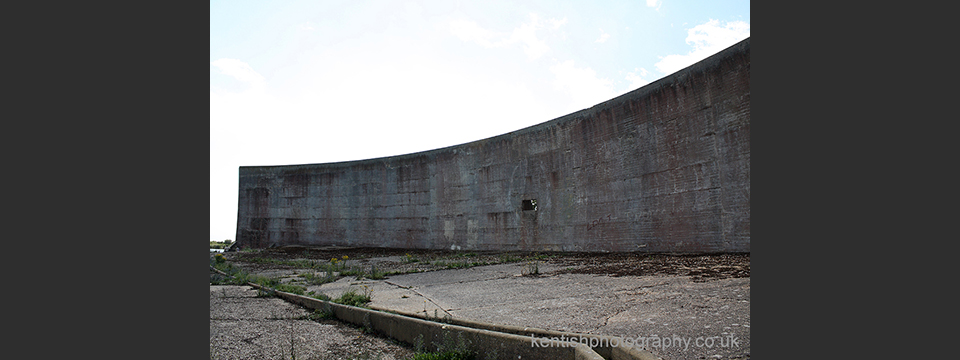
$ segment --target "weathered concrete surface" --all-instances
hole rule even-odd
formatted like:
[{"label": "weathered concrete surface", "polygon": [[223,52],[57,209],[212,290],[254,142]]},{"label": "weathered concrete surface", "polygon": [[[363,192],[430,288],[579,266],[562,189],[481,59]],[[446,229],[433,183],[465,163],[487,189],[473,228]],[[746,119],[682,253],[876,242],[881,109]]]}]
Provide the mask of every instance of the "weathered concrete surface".
[{"label": "weathered concrete surface", "polygon": [[[527,264],[503,264],[456,270],[444,270],[391,276],[387,279],[358,281],[348,278],[318,286],[308,286],[308,291],[317,291],[335,297],[350,289],[358,290],[365,286],[373,293],[371,307],[410,313],[423,313],[431,317],[454,317],[502,325],[525,326],[558,331],[619,337],[679,337],[690,342],[680,346],[662,344],[656,347],[652,343],[644,349],[665,359],[729,358],[740,359],[750,358],[750,278],[738,278],[693,282],[687,276],[623,276],[617,277],[581,274],[564,274],[536,277],[520,276]],[[559,269],[556,265],[542,264],[539,271],[549,274]]]},{"label": "weathered concrete surface", "polygon": [[[377,310],[338,304],[309,297],[290,293],[278,292],[278,296],[307,308],[334,312],[336,318],[349,323],[360,325],[406,343],[423,344],[428,351],[441,351],[444,343],[451,347],[462,347],[486,359],[506,359],[603,360],[603,357],[587,346],[580,348],[574,344],[568,346],[533,346],[530,338],[517,334],[501,332],[434,321]],[[647,360],[649,357],[639,358],[635,360]]]},{"label": "weathered concrete surface", "polygon": [[749,38],[711,57],[639,89],[584,110],[514,132],[461,145],[407,155],[338,163],[240,168],[237,245],[249,247],[294,244],[478,250],[641,251],[660,252],[750,252],[750,42]]},{"label": "weathered concrete surface", "polygon": [[315,359],[348,359],[368,357],[382,359],[408,359],[414,355],[414,351],[408,347],[401,346],[383,338],[363,333],[359,330],[333,320],[319,322],[303,319],[308,313],[305,309],[276,298],[257,297],[257,292],[249,286],[232,286],[210,285],[210,359],[287,359],[292,358]]}]

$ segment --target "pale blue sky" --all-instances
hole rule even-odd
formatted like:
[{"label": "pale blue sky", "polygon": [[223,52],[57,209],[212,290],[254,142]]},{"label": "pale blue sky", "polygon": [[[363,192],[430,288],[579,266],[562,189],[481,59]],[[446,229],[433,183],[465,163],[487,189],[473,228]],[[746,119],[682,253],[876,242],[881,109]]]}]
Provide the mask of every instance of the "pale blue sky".
[{"label": "pale blue sky", "polygon": [[589,107],[663,77],[750,36],[750,1],[440,1],[211,1],[210,47],[211,139],[211,240],[235,239],[239,166],[319,163],[365,159],[423,151],[482,139],[537,124]]}]

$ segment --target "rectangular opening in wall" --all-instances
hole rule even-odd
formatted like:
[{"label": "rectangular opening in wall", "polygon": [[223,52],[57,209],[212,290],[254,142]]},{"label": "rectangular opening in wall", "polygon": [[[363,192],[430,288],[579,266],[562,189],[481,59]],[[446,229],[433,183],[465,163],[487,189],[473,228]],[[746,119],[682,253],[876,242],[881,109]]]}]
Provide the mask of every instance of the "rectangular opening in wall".
[{"label": "rectangular opening in wall", "polygon": [[522,200],[522,210],[525,211],[533,210],[537,210],[537,200],[535,199],[530,199],[526,200]]}]

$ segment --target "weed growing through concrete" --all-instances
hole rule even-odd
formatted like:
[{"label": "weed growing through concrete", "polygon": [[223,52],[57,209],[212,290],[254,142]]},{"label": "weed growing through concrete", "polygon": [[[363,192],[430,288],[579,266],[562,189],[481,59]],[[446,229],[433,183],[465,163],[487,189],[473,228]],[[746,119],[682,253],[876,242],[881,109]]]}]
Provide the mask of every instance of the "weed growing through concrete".
[{"label": "weed growing through concrete", "polygon": [[334,319],[335,317],[333,311],[328,308],[324,310],[317,309],[313,312],[303,316],[299,319],[303,320],[307,320],[316,321],[328,319]]},{"label": "weed growing through concrete", "polygon": [[328,295],[314,291],[307,292],[307,296],[310,296],[317,299],[325,301],[330,301],[332,300]]},{"label": "weed growing through concrete", "polygon": [[269,298],[276,297],[276,293],[272,289],[266,288],[267,289],[262,289],[258,288],[256,297],[259,298]]},{"label": "weed growing through concrete", "polygon": [[370,271],[368,273],[359,267],[354,267],[349,270],[343,271],[340,275],[349,276],[355,276],[355,280],[361,280],[364,278],[375,280],[384,279],[389,274],[386,272],[378,269],[375,265],[371,265]]},{"label": "weed growing through concrete", "polygon": [[338,277],[331,272],[323,272],[322,275],[319,273],[310,272],[298,275],[303,278],[306,283],[310,285],[320,285],[336,281]]},{"label": "weed growing through concrete", "polygon": [[367,285],[363,285],[359,293],[353,288],[351,288],[346,291],[339,297],[333,300],[335,303],[359,307],[365,307],[365,305],[371,301],[372,291]]},{"label": "weed growing through concrete", "polygon": [[541,260],[528,260],[525,264],[521,271],[521,275],[526,276],[536,276],[540,275],[539,265]]},{"label": "weed growing through concrete", "polygon": [[384,279],[386,276],[386,272],[377,269],[376,265],[371,265],[371,270],[369,273],[363,274],[361,278],[365,277],[369,279],[376,280]]},{"label": "weed growing through concrete", "polygon": [[439,343],[434,342],[434,348],[437,350],[433,352],[423,352],[423,340],[422,335],[418,336],[415,341],[415,348],[418,353],[414,355],[413,360],[472,360],[476,358],[476,353],[470,349],[470,342],[462,337],[462,334],[458,334],[456,341],[452,340],[449,332],[445,332],[443,342]]},{"label": "weed growing through concrete", "polygon": [[278,291],[280,291],[302,295],[306,292],[306,288],[302,286],[283,283],[278,283],[273,287]]}]

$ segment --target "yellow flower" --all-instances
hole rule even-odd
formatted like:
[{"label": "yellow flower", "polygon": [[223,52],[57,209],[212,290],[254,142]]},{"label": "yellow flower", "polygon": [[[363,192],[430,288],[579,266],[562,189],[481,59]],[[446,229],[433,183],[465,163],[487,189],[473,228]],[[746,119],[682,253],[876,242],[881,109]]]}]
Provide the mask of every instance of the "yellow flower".
[{"label": "yellow flower", "polygon": [[348,257],[349,256],[345,255],[342,257],[344,260],[348,259]]}]

